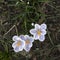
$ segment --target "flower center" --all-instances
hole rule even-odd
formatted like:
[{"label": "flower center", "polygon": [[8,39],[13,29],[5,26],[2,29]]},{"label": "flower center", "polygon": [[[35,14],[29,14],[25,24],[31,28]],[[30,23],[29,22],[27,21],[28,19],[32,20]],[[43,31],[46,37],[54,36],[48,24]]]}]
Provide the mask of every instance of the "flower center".
[{"label": "flower center", "polygon": [[38,29],[37,33],[40,37],[41,34],[41,31],[39,30]]},{"label": "flower center", "polygon": [[26,40],[25,43],[28,44],[31,42],[28,40]]},{"label": "flower center", "polygon": [[16,45],[16,46],[20,46],[21,44],[21,42],[19,40]]}]

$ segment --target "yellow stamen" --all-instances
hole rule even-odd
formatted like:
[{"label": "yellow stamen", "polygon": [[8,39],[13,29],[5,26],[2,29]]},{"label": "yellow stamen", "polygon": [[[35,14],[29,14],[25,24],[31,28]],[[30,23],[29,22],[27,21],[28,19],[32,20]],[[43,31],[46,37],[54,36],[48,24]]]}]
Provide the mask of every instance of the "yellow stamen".
[{"label": "yellow stamen", "polygon": [[21,44],[21,42],[19,40],[16,45],[16,46],[20,46]]},{"label": "yellow stamen", "polygon": [[41,31],[39,30],[38,29],[37,33],[40,37],[41,34]]},{"label": "yellow stamen", "polygon": [[28,44],[31,42],[28,40],[26,40],[25,43]]}]

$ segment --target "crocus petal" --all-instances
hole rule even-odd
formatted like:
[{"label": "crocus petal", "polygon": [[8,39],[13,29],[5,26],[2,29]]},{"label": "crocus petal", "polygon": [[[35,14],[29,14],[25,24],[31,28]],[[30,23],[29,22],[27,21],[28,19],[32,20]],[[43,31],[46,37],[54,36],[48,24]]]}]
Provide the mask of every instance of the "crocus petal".
[{"label": "crocus petal", "polygon": [[17,41],[13,43],[12,46],[14,49],[16,46]]},{"label": "crocus petal", "polygon": [[24,36],[25,38],[26,41],[29,37],[29,35],[26,35]]},{"label": "crocus petal", "polygon": [[30,43],[28,46],[31,48],[33,45],[33,43]]},{"label": "crocus petal", "polygon": [[36,34],[36,30],[35,29],[31,29],[30,32],[32,35]]},{"label": "crocus petal", "polygon": [[47,25],[44,23],[42,24],[41,25],[42,30],[43,29],[47,29]]},{"label": "crocus petal", "polygon": [[40,40],[41,42],[45,40],[45,36],[43,35],[42,34],[39,38],[39,42]]},{"label": "crocus petal", "polygon": [[24,49],[27,53],[28,51],[29,53],[30,49],[29,47],[25,47]]},{"label": "crocus petal", "polygon": [[14,50],[15,52],[19,52],[19,47],[15,47]]},{"label": "crocus petal", "polygon": [[19,47],[19,51],[22,51],[24,49],[24,45],[23,45]]},{"label": "crocus petal", "polygon": [[40,27],[40,25],[39,24],[35,24],[35,28],[37,31]]},{"label": "crocus petal", "polygon": [[34,42],[34,38],[32,37],[29,38],[30,42]]},{"label": "crocus petal", "polygon": [[35,34],[33,38],[36,40],[39,38],[38,34]]},{"label": "crocus petal", "polygon": [[29,35],[25,35],[25,38],[29,38]]},{"label": "crocus petal", "polygon": [[46,35],[47,31],[46,30],[42,30],[41,29],[42,35]]},{"label": "crocus petal", "polygon": [[28,45],[24,47],[24,50],[27,52],[29,52],[31,47],[29,47]]},{"label": "crocus petal", "polygon": [[17,36],[13,36],[12,40],[15,41],[19,40],[21,39]]},{"label": "crocus petal", "polygon": [[20,35],[19,38],[21,38],[22,40],[26,40],[25,39],[24,35]]}]

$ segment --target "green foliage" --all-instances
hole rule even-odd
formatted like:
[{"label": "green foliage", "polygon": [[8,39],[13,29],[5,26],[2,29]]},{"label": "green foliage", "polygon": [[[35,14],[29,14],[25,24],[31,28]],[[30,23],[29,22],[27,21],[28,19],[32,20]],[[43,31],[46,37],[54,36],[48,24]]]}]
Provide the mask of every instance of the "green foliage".
[{"label": "green foliage", "polygon": [[3,52],[0,51],[0,60],[10,60],[10,58],[7,53]]}]

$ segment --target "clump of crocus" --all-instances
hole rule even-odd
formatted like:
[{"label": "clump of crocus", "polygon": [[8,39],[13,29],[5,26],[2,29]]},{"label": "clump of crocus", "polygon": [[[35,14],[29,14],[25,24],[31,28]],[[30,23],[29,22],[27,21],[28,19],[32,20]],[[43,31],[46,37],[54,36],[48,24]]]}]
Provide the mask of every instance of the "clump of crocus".
[{"label": "clump of crocus", "polygon": [[39,25],[40,24],[35,24],[33,29],[30,30],[30,33],[34,36],[32,37],[36,40],[39,39],[39,41],[44,41],[45,39],[46,32],[47,26],[44,22],[43,24]]},{"label": "clump of crocus", "polygon": [[12,40],[13,38],[14,43],[12,44],[12,48],[13,47],[15,52],[23,51],[23,49],[27,52],[29,52],[31,48],[33,45],[34,39],[37,40],[41,41],[41,42],[45,40],[45,36],[47,31],[46,32],[47,26],[45,23],[41,24],[42,25],[32,23],[32,26],[34,26],[34,28],[30,30],[30,32],[33,36],[26,35],[14,36],[13,36]]},{"label": "clump of crocus", "polygon": [[34,39],[33,38],[33,37],[28,36],[30,35],[21,35],[19,36],[13,36],[13,38],[12,38],[14,42],[12,45],[12,47],[13,47],[15,52],[23,51],[23,49],[27,52],[29,52],[33,44]]}]

